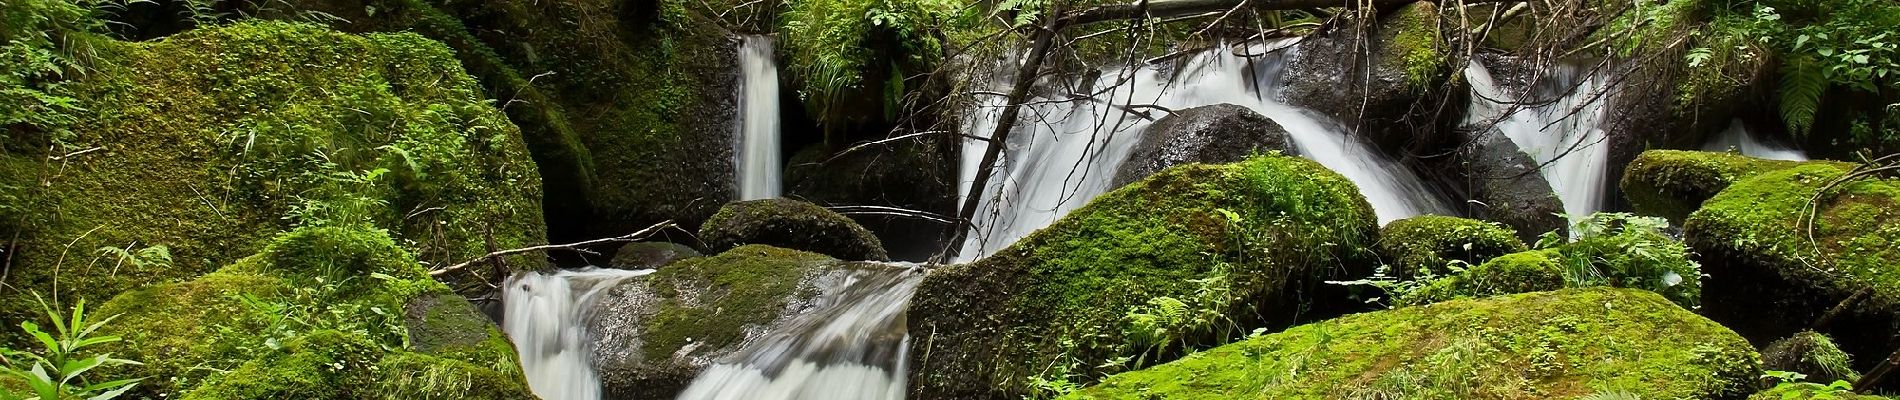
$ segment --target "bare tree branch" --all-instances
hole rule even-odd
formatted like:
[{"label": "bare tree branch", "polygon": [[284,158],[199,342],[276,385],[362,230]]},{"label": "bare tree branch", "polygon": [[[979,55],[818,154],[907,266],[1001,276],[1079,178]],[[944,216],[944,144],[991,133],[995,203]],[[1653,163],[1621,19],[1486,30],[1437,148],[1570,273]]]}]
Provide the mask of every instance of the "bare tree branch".
[{"label": "bare tree branch", "polygon": [[471,265],[495,258],[531,252],[562,249],[577,250],[582,247],[598,244],[620,242],[632,242],[644,239],[665,229],[677,227],[675,222],[668,220],[629,234],[615,237],[596,239],[566,244],[553,244],[495,251],[468,261],[457,264],[435,269],[429,272],[430,276],[440,276],[466,268]]}]

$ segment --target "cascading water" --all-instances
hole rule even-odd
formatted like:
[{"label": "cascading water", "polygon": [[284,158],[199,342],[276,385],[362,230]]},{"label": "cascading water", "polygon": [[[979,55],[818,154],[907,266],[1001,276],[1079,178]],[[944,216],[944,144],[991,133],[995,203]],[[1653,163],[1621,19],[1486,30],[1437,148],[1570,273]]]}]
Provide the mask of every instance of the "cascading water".
[{"label": "cascading water", "polygon": [[1744,155],[1752,157],[1777,160],[1804,161],[1808,159],[1804,152],[1786,147],[1776,143],[1765,141],[1748,131],[1742,122],[1738,119],[1732,121],[1730,126],[1720,135],[1704,145],[1703,149],[1709,151],[1737,151]]},{"label": "cascading water", "polygon": [[[1563,66],[1544,74],[1556,83],[1555,87],[1572,90],[1566,93],[1539,93],[1521,98],[1506,92],[1496,84],[1488,70],[1480,63],[1473,60],[1463,72],[1472,85],[1472,100],[1465,123],[1479,126],[1490,123],[1514,142],[1541,167],[1540,171],[1563,204],[1573,222],[1601,210],[1608,169],[1609,145],[1600,124],[1604,115],[1605,94],[1610,89],[1600,74],[1588,73],[1578,66]],[[1557,96],[1554,101],[1542,101]]]},{"label": "cascading water", "polygon": [[815,311],[801,315],[725,360],[708,367],[677,398],[683,400],[895,400],[904,398],[907,350],[909,338],[905,314],[911,296],[924,275],[920,269],[905,267],[855,270],[828,284],[814,300]]},{"label": "cascading water", "polygon": [[586,322],[592,305],[597,297],[623,280],[653,272],[649,270],[634,271],[611,269],[588,268],[580,270],[566,270],[548,274],[529,272],[518,274],[507,281],[504,302],[503,329],[516,345],[522,367],[531,388],[536,395],[547,400],[593,400],[601,398],[599,380],[592,364],[591,338]]},{"label": "cascading water", "polygon": [[[982,193],[974,223],[957,258],[963,262],[989,255],[1036,231],[1108,190],[1116,170],[1153,120],[1164,115],[1164,111],[1126,108],[1128,104],[1151,104],[1174,110],[1223,103],[1245,106],[1274,120],[1287,130],[1301,153],[1352,180],[1374,207],[1381,223],[1424,213],[1444,213],[1449,211],[1415,176],[1362,142],[1351,139],[1348,129],[1321,116],[1270,100],[1279,80],[1283,55],[1294,40],[1247,47],[1246,52],[1261,55],[1250,58],[1236,55],[1225,46],[1194,56],[1180,68],[1178,78],[1161,66],[1132,67],[1106,71],[1088,87],[1105,91],[1082,100],[1031,98],[1022,111],[1022,122],[1011,136],[996,173]],[[978,106],[964,132],[978,138],[992,135],[1007,99],[994,95]],[[971,139],[964,141],[959,197],[971,196],[968,187],[988,142]],[[1008,87],[1006,78],[995,85]]]},{"label": "cascading water", "polygon": [[735,155],[735,162],[739,183],[741,200],[752,200],[780,197],[781,158],[779,132],[779,87],[777,67],[774,60],[772,39],[765,36],[745,36],[739,51],[739,60],[742,72],[740,99],[742,113]]}]

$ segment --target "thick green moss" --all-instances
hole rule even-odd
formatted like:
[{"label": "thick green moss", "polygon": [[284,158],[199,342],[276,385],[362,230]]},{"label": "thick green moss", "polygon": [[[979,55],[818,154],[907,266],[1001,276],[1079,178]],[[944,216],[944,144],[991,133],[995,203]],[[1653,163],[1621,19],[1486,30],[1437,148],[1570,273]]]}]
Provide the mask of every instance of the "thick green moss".
[{"label": "thick green moss", "polygon": [[[330,329],[351,332],[352,340],[371,340],[377,353],[409,349],[472,365],[519,381],[520,372],[511,347],[494,327],[445,286],[430,278],[413,256],[379,230],[337,228],[303,228],[279,236],[259,254],[192,281],[159,285],[128,292],[103,305],[100,314],[121,316],[103,331],[125,338],[115,351],[119,356],[147,363],[128,375],[157,377],[141,385],[142,395],[169,395],[186,392],[208,380],[220,380],[221,371],[238,370],[315,331]],[[280,376],[289,385],[300,385],[312,377],[296,374]],[[406,315],[416,304],[434,303],[414,316]],[[347,390],[335,388],[308,388],[312,390]]]},{"label": "thick green moss", "polygon": [[1829,330],[1842,349],[1856,356],[1862,370],[1894,351],[1889,339],[1900,311],[1900,231],[1900,180],[1876,177],[1836,183],[1850,169],[1834,163],[1809,163],[1761,175],[1735,183],[1703,204],[1684,224],[1685,239],[1701,257],[1709,275],[1704,293],[1706,314],[1760,343],[1788,336],[1815,323],[1815,318],[1862,290],[1866,297],[1833,321],[1832,326],[1854,328]]},{"label": "thick green moss", "polygon": [[1828,387],[1824,384],[1816,383],[1801,383],[1797,384],[1782,385],[1756,394],[1747,399],[1752,400],[1891,400],[1891,397],[1859,394]]},{"label": "thick green moss", "polygon": [[1455,260],[1471,265],[1482,264],[1495,257],[1529,249],[1517,237],[1516,231],[1498,224],[1464,218],[1428,215],[1393,221],[1382,228],[1377,246],[1378,252],[1392,268],[1395,276],[1405,278],[1427,271],[1434,275],[1444,275],[1450,272],[1448,265]]},{"label": "thick green moss", "polygon": [[1796,372],[1806,375],[1805,381],[1827,383],[1838,381],[1856,382],[1862,377],[1852,366],[1850,356],[1844,352],[1826,335],[1812,331],[1804,331],[1784,339],[1778,340],[1762,349],[1763,370]]},{"label": "thick green moss", "polygon": [[821,253],[842,259],[879,261],[888,260],[887,254],[878,238],[849,218],[810,203],[787,199],[766,199],[729,203],[699,228],[697,238],[704,242],[710,252],[721,252],[746,244],[760,244]]},{"label": "thick green moss", "polygon": [[809,272],[836,260],[819,254],[758,245],[739,246],[715,256],[686,259],[670,264],[650,276],[647,281],[659,299],[658,312],[644,326],[642,347],[646,360],[668,360],[678,350],[689,345],[710,350],[725,348],[744,338],[746,326],[766,324],[781,315],[788,303],[816,293],[796,293],[802,280]]},{"label": "thick green moss", "polygon": [[1620,186],[1638,214],[1658,216],[1680,223],[1708,199],[1735,182],[1767,172],[1799,165],[1801,162],[1758,159],[1731,153],[1672,150],[1652,150],[1644,152],[1628,165]]},{"label": "thick green moss", "polygon": [[1299,327],[1202,352],[1165,365],[1111,377],[1066,399],[1287,399],[1358,398],[1477,399],[1574,398],[1595,393],[1629,393],[1645,399],[1737,399],[1749,394],[1757,374],[1755,353],[1745,340],[1722,326],[1687,311],[1651,293],[1636,290],[1599,288],[1511,295],[1481,300],[1463,300],[1354,315]]},{"label": "thick green moss", "polygon": [[1537,250],[1510,254],[1498,257],[1477,266],[1451,276],[1433,281],[1395,300],[1398,305],[1422,305],[1462,298],[1481,298],[1500,295],[1561,289],[1565,287],[1565,276],[1559,254],[1548,250]]},{"label": "thick green moss", "polygon": [[518,376],[511,376],[464,362],[402,351],[386,352],[373,341],[358,335],[326,329],[301,337],[284,348],[252,361],[185,395],[184,399],[225,400],[248,399],[460,399],[469,398],[492,399],[535,399]]},{"label": "thick green moss", "polygon": [[[1321,281],[1369,274],[1366,250],[1376,226],[1370,207],[1349,181],[1311,161],[1273,154],[1226,165],[1190,164],[1173,168],[1104,195],[1052,225],[981,261],[938,268],[920,286],[909,311],[919,347],[911,352],[913,398],[1010,397],[1028,393],[1033,380],[1083,382],[1126,367],[1134,357],[1151,363],[1179,356],[1181,346],[1211,346],[1256,327],[1284,327],[1296,321],[1338,314],[1349,301],[1339,287]],[[1179,317],[1179,312],[1220,316],[1211,321]]]},{"label": "thick green moss", "polygon": [[[32,162],[27,179],[49,183],[33,193],[29,213],[46,217],[24,232],[6,284],[20,290],[57,291],[60,298],[102,299],[137,286],[198,276],[258,250],[270,236],[296,225],[367,223],[388,229],[430,263],[458,262],[487,252],[486,239],[503,248],[543,243],[539,182],[516,129],[487,101],[444,46],[411,34],[352,36],[312,26],[277,23],[247,23],[188,32],[152,43],[108,43],[100,49],[96,68],[68,87],[88,112],[76,125],[74,144],[101,150],[63,160],[63,165]],[[171,263],[122,263],[97,248],[168,245]],[[22,320],[34,314],[31,296],[9,294],[0,303],[0,320]],[[538,259],[519,257],[508,260],[516,267],[539,267]],[[10,153],[7,165],[19,165]]]},{"label": "thick green moss", "polygon": [[1389,29],[1397,31],[1381,50],[1387,53],[1382,59],[1389,64],[1388,68],[1404,71],[1407,83],[1417,90],[1428,89],[1431,84],[1440,80],[1449,67],[1445,53],[1449,47],[1441,30],[1437,6],[1428,2],[1416,2],[1401,7],[1385,15],[1380,30]]}]

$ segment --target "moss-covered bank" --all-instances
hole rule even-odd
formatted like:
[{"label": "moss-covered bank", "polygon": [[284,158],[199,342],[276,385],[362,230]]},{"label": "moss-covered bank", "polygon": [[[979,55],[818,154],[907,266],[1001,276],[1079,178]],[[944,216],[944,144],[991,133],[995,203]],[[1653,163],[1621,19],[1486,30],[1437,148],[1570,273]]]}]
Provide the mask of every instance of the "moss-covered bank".
[{"label": "moss-covered bank", "polygon": [[1227,345],[1160,366],[1110,377],[1100,384],[1064,398],[1075,399],[1314,399],[1337,398],[1495,399],[1575,398],[1592,394],[1624,393],[1647,399],[1737,399],[1750,395],[1757,372],[1755,351],[1740,337],[1722,326],[1687,311],[1651,293],[1637,290],[1598,288],[1512,295],[1481,300],[1464,300],[1347,316]]},{"label": "moss-covered bank", "polygon": [[[409,398],[420,393],[404,385],[431,383],[425,398],[529,398],[513,348],[496,328],[464,300],[426,274],[412,253],[402,249],[384,232],[369,228],[303,228],[277,237],[262,252],[197,279],[134,290],[114,298],[97,311],[103,315],[120,315],[103,332],[124,337],[114,355],[146,363],[127,375],[153,377],[141,385],[142,394],[173,396],[190,393],[186,398]],[[407,368],[375,368],[377,363],[401,363]]]},{"label": "moss-covered bank", "polygon": [[1830,329],[1821,331],[1833,337],[1843,350],[1855,356],[1857,369],[1864,370],[1893,352],[1891,338],[1900,319],[1900,262],[1900,192],[1900,180],[1876,176],[1840,182],[1850,168],[1834,163],[1808,163],[1739,181],[1706,202],[1684,223],[1685,241],[1699,254],[1708,274],[1703,294],[1706,314],[1760,344],[1789,336],[1816,323],[1830,309],[1860,292],[1863,297],[1829,323]]},{"label": "moss-covered bank", "polygon": [[[66,87],[88,113],[73,123],[70,145],[92,151],[48,162],[48,155],[29,151],[0,154],[0,169],[37,187],[14,205],[36,220],[16,227],[19,238],[0,305],[0,320],[27,320],[35,306],[23,290],[56,291],[59,298],[102,300],[129,288],[195,277],[257,251],[271,236],[297,225],[371,224],[386,229],[427,264],[455,263],[487,252],[487,240],[502,248],[544,243],[539,181],[518,130],[491,104],[445,46],[412,34],[349,35],[310,25],[259,22],[196,30],[154,42],[102,42],[94,69]],[[150,246],[168,246],[170,260],[122,258],[101,248],[141,249]],[[542,263],[531,256],[508,259],[515,268],[538,268]]]},{"label": "moss-covered bank", "polygon": [[1644,152],[1628,165],[1619,185],[1638,214],[1662,217],[1680,223],[1692,212],[1701,207],[1702,203],[1734,183],[1767,172],[1795,166],[1801,162],[1758,159],[1731,153],[1672,150],[1653,150]]},{"label": "moss-covered bank", "polygon": [[1342,288],[1322,281],[1370,274],[1369,247],[1376,226],[1371,208],[1349,181],[1309,160],[1271,154],[1232,164],[1178,166],[1100,197],[1044,229],[977,263],[940,267],[922,283],[912,303],[911,397],[916,398],[1015,398],[1032,392],[1039,382],[1088,382],[1104,373],[1178,357],[1182,347],[1215,346],[1257,327],[1275,328],[1339,313],[1350,305]]}]

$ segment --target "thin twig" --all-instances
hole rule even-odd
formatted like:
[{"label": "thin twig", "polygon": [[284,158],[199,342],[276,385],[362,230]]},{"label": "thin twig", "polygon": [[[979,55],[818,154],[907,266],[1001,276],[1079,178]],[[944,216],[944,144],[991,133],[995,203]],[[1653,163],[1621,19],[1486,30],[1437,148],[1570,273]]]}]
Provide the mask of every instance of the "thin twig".
[{"label": "thin twig", "polygon": [[672,228],[678,225],[672,221],[668,220],[630,234],[614,237],[590,240],[566,244],[554,244],[495,251],[465,262],[429,271],[430,276],[439,276],[463,269],[473,264],[493,258],[538,251],[557,250],[565,250],[584,251],[579,248],[596,244],[619,242],[631,242],[641,240],[664,229]]}]

